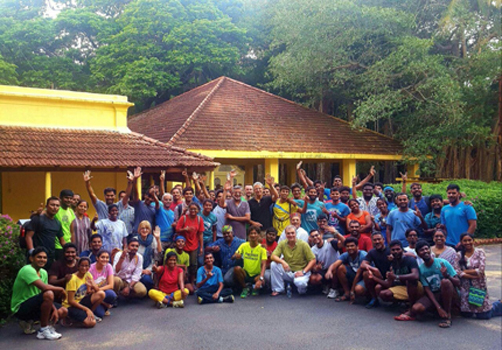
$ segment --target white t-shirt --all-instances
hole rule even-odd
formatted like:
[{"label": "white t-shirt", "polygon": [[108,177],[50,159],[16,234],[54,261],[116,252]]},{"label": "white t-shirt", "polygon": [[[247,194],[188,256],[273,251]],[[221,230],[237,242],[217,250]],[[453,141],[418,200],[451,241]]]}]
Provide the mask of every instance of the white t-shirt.
[{"label": "white t-shirt", "polygon": [[108,219],[99,220],[96,224],[97,231],[103,238],[103,242],[102,249],[106,250],[110,252],[110,254],[113,249],[117,248],[121,250],[123,249],[123,239],[128,236],[127,229],[125,223],[121,220],[112,221]]},{"label": "white t-shirt", "polygon": [[322,261],[322,269],[327,270],[331,264],[335,262],[338,259],[339,255],[338,251],[333,248],[330,242],[324,240],[324,245],[320,248],[315,244],[311,249],[315,256],[318,263]]},{"label": "white t-shirt", "polygon": [[[419,257],[418,256],[414,248],[406,247],[405,246],[404,251],[409,253],[413,253],[417,261],[417,264],[420,265],[424,263],[424,261]],[[431,254],[434,258],[434,255],[431,251]]]},{"label": "white t-shirt", "polygon": [[[297,240],[301,240],[307,243],[308,243],[309,234],[308,234],[306,230],[301,227],[300,227],[296,229],[296,236]],[[278,243],[286,239],[286,234],[284,229],[278,241]]]}]

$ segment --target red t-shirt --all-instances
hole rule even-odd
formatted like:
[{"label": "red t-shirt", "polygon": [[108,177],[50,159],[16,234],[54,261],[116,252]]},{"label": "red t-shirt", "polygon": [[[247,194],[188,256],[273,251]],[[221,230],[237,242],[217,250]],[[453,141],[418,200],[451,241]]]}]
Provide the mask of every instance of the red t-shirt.
[{"label": "red t-shirt", "polygon": [[183,272],[182,268],[176,266],[172,272],[164,266],[160,266],[156,273],[161,277],[159,284],[159,288],[163,293],[170,294],[180,289],[178,282],[179,274]]},{"label": "red t-shirt", "polygon": [[[358,248],[359,250],[363,250],[367,252],[373,248],[371,239],[364,235],[362,233],[358,239]],[[352,236],[349,234],[344,236],[345,239]],[[343,250],[344,253],[346,251],[344,247]]]},{"label": "red t-shirt", "polygon": [[191,227],[195,229],[188,233],[187,231],[180,233],[186,240],[184,249],[187,253],[195,250],[199,247],[199,240],[200,234],[202,234],[204,230],[204,225],[203,220],[199,215],[195,219],[191,219],[188,215],[183,215],[178,221],[176,227],[176,231],[179,232],[182,228]]},{"label": "red t-shirt", "polygon": [[[272,253],[276,248],[278,244],[279,243],[275,242],[271,245],[268,245],[266,240],[265,237],[262,241],[262,246],[264,246],[269,253],[272,254]],[[267,268],[269,268],[271,263],[271,258],[269,257],[266,264]]]}]

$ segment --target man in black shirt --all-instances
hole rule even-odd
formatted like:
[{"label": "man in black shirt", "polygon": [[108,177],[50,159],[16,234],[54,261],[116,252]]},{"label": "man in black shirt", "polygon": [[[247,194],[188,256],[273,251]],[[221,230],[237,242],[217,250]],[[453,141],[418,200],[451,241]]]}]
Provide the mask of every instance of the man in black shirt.
[{"label": "man in black shirt", "polygon": [[378,295],[375,288],[377,284],[374,278],[375,276],[380,279],[384,278],[389,270],[391,265],[389,248],[385,247],[383,235],[379,232],[374,232],[372,235],[373,248],[368,253],[361,264],[361,268],[363,272],[363,279],[366,287],[371,296],[371,300],[366,306],[367,309],[379,306]]},{"label": "man in black shirt", "polygon": [[277,199],[278,198],[278,194],[274,186],[274,179],[267,174],[266,181],[267,184],[270,189],[272,196],[263,196],[263,183],[257,182],[253,185],[254,193],[254,198],[251,198],[248,202],[250,209],[251,214],[251,218],[250,225],[255,225],[261,227],[262,230],[265,230],[272,226],[272,217],[273,217],[271,208]]},{"label": "man in black shirt", "polygon": [[66,243],[63,247],[63,257],[57,261],[53,263],[48,273],[49,283],[52,285],[59,286],[64,288],[66,287],[66,283],[70,280],[73,273],[77,272],[77,247],[72,243]]},{"label": "man in black shirt", "polygon": [[[419,280],[419,270],[416,258],[403,255],[404,251],[402,244],[400,240],[392,240],[389,245],[391,253],[393,257],[392,263],[390,269],[386,274],[386,278],[382,279],[377,277],[372,278],[379,284],[375,287],[379,297],[384,301],[390,302],[399,301],[409,301],[412,306],[423,294],[423,288]],[[407,320],[409,312],[406,312],[395,319],[402,320]]]},{"label": "man in black shirt", "polygon": [[55,258],[55,241],[57,236],[62,246],[66,243],[63,237],[62,224],[54,218],[60,207],[60,199],[57,197],[51,197],[47,199],[45,212],[40,215],[33,215],[27,226],[26,239],[26,243],[29,255],[33,251],[35,247],[42,246],[47,250],[47,263],[44,269],[48,270],[51,266]]}]

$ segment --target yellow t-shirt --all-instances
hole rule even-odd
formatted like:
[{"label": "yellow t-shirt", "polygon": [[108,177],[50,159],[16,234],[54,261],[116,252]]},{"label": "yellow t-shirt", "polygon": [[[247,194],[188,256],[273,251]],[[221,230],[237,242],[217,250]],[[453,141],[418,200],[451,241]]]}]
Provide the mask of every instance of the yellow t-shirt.
[{"label": "yellow t-shirt", "polygon": [[[80,302],[87,294],[87,289],[86,280],[88,279],[93,280],[93,276],[88,271],[84,277],[84,278],[80,279],[77,274],[73,274],[71,279],[66,285],[66,292],[75,292],[74,299],[75,301]],[[63,302],[63,307],[70,307],[68,300],[68,296]]]},{"label": "yellow t-shirt", "polygon": [[259,244],[253,248],[251,247],[249,242],[245,242],[239,246],[236,252],[241,254],[244,264],[244,269],[249,276],[255,276],[261,273],[261,262],[267,260],[267,252],[265,248]]},{"label": "yellow t-shirt", "polygon": [[298,210],[297,206],[293,205],[288,202],[282,203],[278,199],[273,206],[273,226],[277,231],[279,236],[285,228],[290,224],[290,215]]}]

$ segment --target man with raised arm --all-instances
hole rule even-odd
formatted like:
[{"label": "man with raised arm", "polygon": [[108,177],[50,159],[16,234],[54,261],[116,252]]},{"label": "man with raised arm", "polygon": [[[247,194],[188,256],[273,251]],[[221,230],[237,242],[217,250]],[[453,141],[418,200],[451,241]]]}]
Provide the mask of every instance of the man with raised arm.
[{"label": "man with raised arm", "polygon": [[[234,186],[233,191],[230,182],[227,181],[224,186],[224,194],[219,201],[220,208],[225,208],[227,212],[225,213],[226,222],[232,227],[234,235],[241,239],[246,239],[246,224],[251,220],[251,214],[248,202],[242,201],[242,188],[239,186]],[[228,194],[233,198],[228,200],[226,198]]]},{"label": "man with raised arm", "polygon": [[91,176],[91,172],[92,171],[88,170],[84,172],[83,177],[87,191],[91,199],[91,201],[98,215],[99,220],[106,219],[108,218],[108,206],[115,203],[116,197],[116,189],[110,187],[104,188],[104,196],[105,200],[104,202],[98,199],[91,185],[91,180],[93,177]]},{"label": "man with raised arm", "polygon": [[136,167],[132,174],[129,170],[127,175],[128,181],[128,185],[126,191],[126,195],[123,199],[128,198],[132,193],[132,199],[131,203],[135,210],[135,219],[133,229],[133,234],[138,234],[138,227],[140,222],[146,220],[151,223],[151,227],[155,227],[155,207],[150,204],[153,203],[153,194],[154,189],[150,188],[144,197],[144,199],[142,202],[137,186],[136,187],[137,179],[141,178],[142,172],[140,167]]}]

